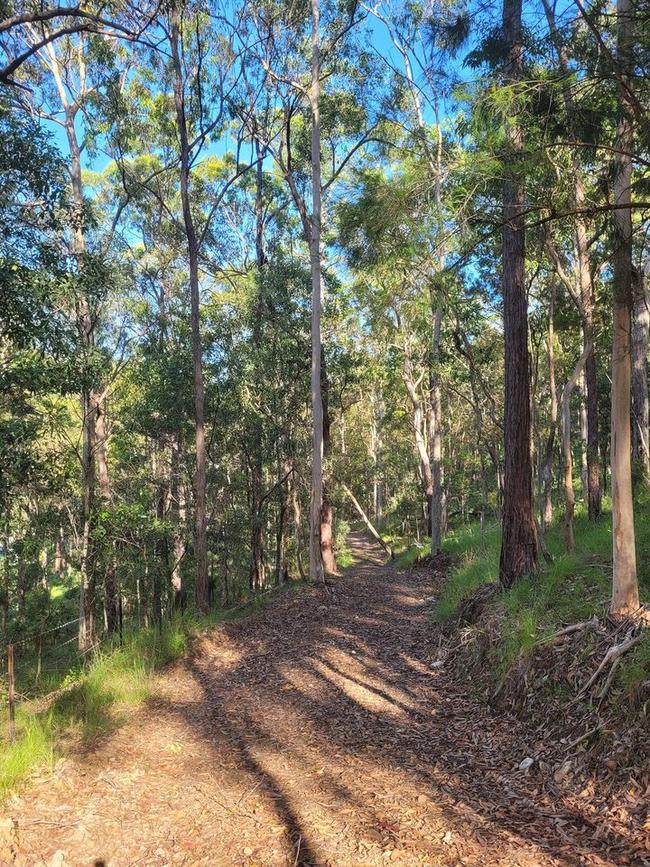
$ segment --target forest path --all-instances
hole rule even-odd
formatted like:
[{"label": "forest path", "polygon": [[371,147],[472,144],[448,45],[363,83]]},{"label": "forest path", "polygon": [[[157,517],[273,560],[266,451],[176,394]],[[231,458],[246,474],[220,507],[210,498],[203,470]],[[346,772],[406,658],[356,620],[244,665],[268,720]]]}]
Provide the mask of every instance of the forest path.
[{"label": "forest path", "polygon": [[531,748],[516,721],[493,717],[435,667],[436,636],[424,601],[431,592],[431,575],[422,570],[399,574],[383,562],[382,553],[360,533],[350,539],[358,560],[333,586],[283,593],[262,613],[218,628],[196,644],[190,656],[160,676],[155,696],[117,731],[81,754],[71,755],[9,803],[9,813],[19,825],[19,845],[15,865],[259,865],[487,865],[624,864],[625,840],[611,861],[602,855],[592,821],[546,793],[516,766]]}]

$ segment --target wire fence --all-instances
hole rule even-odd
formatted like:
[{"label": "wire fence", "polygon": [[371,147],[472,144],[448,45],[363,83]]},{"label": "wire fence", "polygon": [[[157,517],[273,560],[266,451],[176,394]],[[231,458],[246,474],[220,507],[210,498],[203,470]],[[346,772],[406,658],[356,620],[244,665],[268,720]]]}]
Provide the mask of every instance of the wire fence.
[{"label": "wire fence", "polygon": [[[99,641],[85,650],[77,649],[80,617],[76,617],[46,628],[41,628],[29,635],[7,642],[6,646],[0,649],[0,707],[7,722],[7,735],[10,742],[16,738],[16,711],[21,704],[38,700],[46,702],[55,695],[64,683],[67,675],[84,662],[89,652],[97,649]],[[62,640],[53,641],[54,635],[60,635]],[[75,629],[73,635],[66,635],[66,631]]]},{"label": "wire fence", "polygon": [[[50,707],[52,702],[63,690],[77,683],[88,660],[100,648],[110,646],[114,640],[124,641],[121,618],[118,629],[112,636],[108,631],[96,635],[93,643],[88,648],[78,648],[80,617],[75,617],[50,626],[46,619],[28,635],[12,638],[5,637],[5,644],[0,646],[0,741],[2,729],[6,730],[9,740],[13,740],[16,735],[16,711],[23,705],[32,703],[31,710]],[[257,593],[240,603],[227,606],[224,611],[234,612],[247,607],[252,602],[277,591],[277,587],[273,586]],[[153,624],[147,622],[146,613],[143,623],[139,617],[132,622],[136,632]],[[162,621],[157,628],[162,629]]]}]

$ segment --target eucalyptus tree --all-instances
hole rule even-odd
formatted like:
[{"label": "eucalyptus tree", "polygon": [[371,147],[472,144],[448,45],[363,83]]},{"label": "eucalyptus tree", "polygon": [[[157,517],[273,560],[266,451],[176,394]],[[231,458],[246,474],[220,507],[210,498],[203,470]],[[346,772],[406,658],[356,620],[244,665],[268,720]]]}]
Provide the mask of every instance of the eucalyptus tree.
[{"label": "eucalyptus tree", "polygon": [[[112,52],[103,35],[73,28],[54,36],[48,23],[21,20],[20,33],[13,33],[12,47],[20,62],[16,67],[12,100],[14,107],[62,129],[67,147],[66,160],[70,186],[71,214],[66,233],[62,236],[63,250],[75,275],[75,297],[70,300],[68,311],[77,331],[82,370],[81,383],[81,429],[82,523],[80,559],[81,582],[79,632],[79,648],[86,651],[94,642],[96,577],[93,533],[97,511],[95,507],[97,464],[105,453],[105,443],[97,428],[103,389],[100,373],[103,351],[97,344],[108,284],[108,270],[104,260],[108,251],[100,248],[93,235],[92,209],[87,199],[83,174],[83,156],[93,136],[92,102],[105,86],[110,74]],[[107,586],[106,591],[115,604],[113,589]],[[106,466],[104,462],[101,478],[106,479]]]},{"label": "eucalyptus tree", "polygon": [[572,205],[575,210],[573,241],[577,281],[572,280],[565,273],[549,236],[547,240],[548,252],[564,285],[573,299],[580,315],[583,335],[583,347],[590,347],[584,366],[587,442],[586,456],[587,468],[587,497],[589,518],[595,519],[600,515],[601,503],[598,427],[598,400],[594,321],[595,292],[593,282],[587,219],[583,214],[587,195],[587,185],[585,179],[584,150],[581,146],[581,116],[589,109],[580,104],[580,97],[573,81],[576,77],[577,71],[570,55],[569,44],[578,37],[574,18],[571,23],[568,38],[558,23],[556,6],[547,0],[543,0],[550,35],[556,55],[560,76],[564,115],[560,140],[568,135],[570,142],[568,150],[573,178],[573,198]]},{"label": "eucalyptus tree", "polygon": [[613,257],[613,315],[611,449],[612,494],[613,580],[611,611],[614,616],[623,617],[637,612],[640,606],[636,559],[631,463],[630,389],[631,385],[631,316],[633,303],[632,272],[633,227],[632,210],[632,156],[634,144],[635,106],[633,77],[634,65],[635,7],[629,0],[618,0],[616,10],[616,50],[618,107],[615,144],[613,189],[615,209],[613,213],[614,244]]},{"label": "eucalyptus tree", "polygon": [[74,275],[69,273],[59,242],[68,220],[68,188],[64,164],[52,142],[36,120],[11,111],[3,100],[0,104],[0,364],[0,528],[2,571],[0,590],[0,626],[4,642],[15,640],[20,634],[30,634],[49,617],[50,601],[47,591],[49,540],[63,530],[65,508],[75,495],[74,465],[67,443],[62,447],[56,434],[59,410],[79,388],[80,371],[75,356],[76,333],[64,311],[74,290]]},{"label": "eucalyptus tree", "polygon": [[[206,612],[210,605],[210,586],[208,573],[207,460],[203,338],[201,324],[201,270],[208,239],[218,237],[214,224],[220,218],[220,208],[231,187],[250,169],[264,158],[260,154],[242,162],[242,146],[248,135],[245,123],[237,120],[232,110],[245,59],[238,35],[244,19],[244,9],[236,10],[232,21],[225,10],[209,10],[200,4],[173,3],[168,9],[160,9],[153,30],[160,35],[155,50],[145,54],[156,76],[152,76],[145,65],[127,77],[125,87],[116,87],[112,94],[113,127],[111,137],[114,157],[119,164],[127,197],[131,188],[146,191],[159,202],[165,217],[184,240],[187,258],[192,343],[195,443],[194,509],[196,578],[195,592],[198,609]],[[133,163],[143,139],[151,141],[153,162],[149,171],[143,169],[143,160]],[[160,190],[159,176],[172,174],[177,180],[171,201]],[[224,155],[217,157],[216,149],[220,149]]]},{"label": "eucalyptus tree", "polygon": [[504,167],[502,244],[504,341],[506,362],[505,369],[504,439],[505,470],[500,579],[505,586],[510,586],[523,575],[537,569],[538,557],[532,488],[532,472],[530,448],[530,375],[529,371],[526,281],[525,277],[524,182],[520,169],[524,143],[519,102],[522,98],[520,84],[523,78],[522,0],[503,0],[503,28],[505,55],[503,79],[514,103],[511,116],[505,120],[506,159],[509,163]]},{"label": "eucalyptus tree", "polygon": [[[443,499],[441,472],[441,447],[440,385],[431,381],[432,363],[439,378],[442,313],[442,296],[447,288],[437,273],[439,248],[440,197],[429,196],[430,168],[426,159],[417,158],[395,163],[391,177],[372,170],[357,172],[356,178],[359,191],[355,202],[342,202],[338,208],[341,241],[357,274],[359,296],[372,312],[372,321],[381,325],[383,339],[398,345],[402,361],[401,378],[411,407],[413,435],[423,489],[427,504],[427,523],[440,534],[442,523]],[[434,328],[430,340],[422,346],[422,334],[427,332],[426,321]],[[431,298],[435,299],[433,324],[431,318]],[[434,540],[436,554],[440,541]]]},{"label": "eucalyptus tree", "polygon": [[[436,44],[429,34],[435,32],[436,20],[430,10],[413,7],[404,12],[393,8],[392,4],[380,2],[373,6],[364,7],[385,26],[402,67],[399,72],[412,104],[412,138],[430,172],[430,179],[435,205],[435,227],[432,227],[436,245],[436,254],[431,263],[437,271],[444,272],[448,247],[442,198],[445,169],[443,165],[443,136],[441,124],[444,94],[443,78],[434,67],[429,48]],[[428,460],[422,463],[427,476],[431,545],[431,552],[434,556],[441,551],[443,511],[442,460],[442,415],[440,373],[440,350],[441,328],[444,312],[440,281],[425,280],[429,290],[431,306],[431,348],[427,415],[429,426]],[[407,385],[415,411],[419,412],[412,387]],[[425,111],[433,115],[434,125],[426,124]],[[416,64],[420,72],[417,80],[413,69]]]},{"label": "eucalyptus tree", "polygon": [[[312,476],[310,519],[310,573],[315,580],[323,580],[324,571],[336,572],[336,563],[332,543],[332,509],[327,488],[323,481],[323,459],[329,449],[324,434],[329,429],[324,413],[327,379],[322,363],[322,294],[323,254],[322,250],[323,198],[334,195],[336,181],[340,179],[355,156],[362,154],[366,146],[380,138],[381,111],[368,86],[369,72],[376,65],[368,52],[361,50],[354,38],[365,17],[358,4],[327,3],[322,8],[318,0],[312,0],[308,16],[305,9],[272,3],[256,6],[254,13],[260,43],[259,54],[276,109],[274,132],[266,134],[269,150],[288,186],[303,227],[304,240],[308,248],[312,275]],[[309,58],[304,57],[303,47],[307,39],[310,47]],[[382,75],[377,76],[377,89],[381,89]],[[321,152],[325,147],[328,158],[322,161]],[[323,178],[323,165],[330,167]]]}]

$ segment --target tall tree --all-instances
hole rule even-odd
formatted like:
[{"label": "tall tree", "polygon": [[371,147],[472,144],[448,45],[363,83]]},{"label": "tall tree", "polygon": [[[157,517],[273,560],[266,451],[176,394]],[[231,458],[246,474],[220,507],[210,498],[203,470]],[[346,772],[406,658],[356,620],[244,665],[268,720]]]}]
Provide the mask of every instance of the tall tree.
[{"label": "tall tree", "polygon": [[500,581],[508,588],[523,575],[537,569],[538,556],[532,487],[530,389],[528,345],[528,303],[525,278],[524,185],[521,176],[521,160],[524,142],[522,125],[518,117],[517,103],[522,99],[520,85],[523,75],[522,0],[503,0],[503,29],[507,58],[503,78],[514,104],[513,116],[506,120],[507,157],[511,166],[504,165],[502,247],[504,340],[506,364],[505,371],[504,436],[505,471],[500,564]]},{"label": "tall tree", "polygon": [[320,90],[321,63],[320,58],[320,13],[319,0],[312,0],[311,65],[311,79],[308,95],[311,112],[311,164],[312,206],[309,243],[312,280],[311,357],[312,450],[312,475],[310,521],[310,573],[313,579],[323,581],[323,563],[321,553],[321,518],[323,506],[323,417],[321,359],[322,355],[321,336],[322,273],[321,258],[321,181]]},{"label": "tall tree", "polygon": [[631,315],[633,302],[632,233],[632,156],[634,144],[634,106],[632,100],[634,5],[630,0],[618,0],[616,10],[616,61],[618,65],[618,109],[614,161],[614,203],[616,208],[613,212],[614,243],[613,258],[613,321],[611,411],[611,436],[613,579],[611,610],[613,616],[622,617],[637,611],[640,605],[636,561],[631,459],[630,389],[631,385]]},{"label": "tall tree", "polygon": [[183,220],[187,242],[193,366],[195,440],[196,456],[195,487],[195,515],[196,603],[200,611],[207,612],[210,606],[210,595],[208,565],[206,493],[207,483],[207,459],[205,425],[205,391],[203,377],[203,350],[201,334],[199,280],[199,244],[191,204],[190,171],[190,146],[186,114],[185,73],[182,57],[182,40],[180,26],[180,10],[177,2],[173,2],[170,12],[170,44],[174,76],[173,92],[179,141],[180,170],[180,190]]},{"label": "tall tree", "polygon": [[[574,290],[572,285],[565,283],[578,308],[582,323],[583,346],[591,346],[591,352],[587,358],[584,373],[586,399],[587,461],[587,497],[589,518],[594,519],[599,517],[601,510],[598,416],[598,399],[596,358],[594,340],[594,291],[589,253],[589,243],[586,220],[582,214],[586,201],[584,173],[581,156],[578,148],[574,146],[571,151],[571,162],[574,184],[574,203],[576,211],[574,238],[578,291]],[[543,1],[552,41],[556,51],[562,79],[562,93],[569,135],[573,141],[578,141],[578,111],[570,81],[569,52],[556,23],[556,6],[548,0]]]}]

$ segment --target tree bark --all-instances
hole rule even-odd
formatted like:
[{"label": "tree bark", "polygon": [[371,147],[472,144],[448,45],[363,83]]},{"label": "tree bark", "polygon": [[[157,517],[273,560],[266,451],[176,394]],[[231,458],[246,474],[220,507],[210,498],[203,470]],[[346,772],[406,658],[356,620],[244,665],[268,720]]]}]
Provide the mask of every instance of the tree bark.
[{"label": "tree bark", "polygon": [[[96,436],[95,427],[96,415],[91,384],[84,384],[81,395],[82,432],[82,545],[80,567],[80,607],[78,645],[82,652],[88,651],[95,642],[95,590],[96,586],[94,545],[92,535],[94,520],[95,480],[96,482],[94,453]],[[77,268],[83,267],[83,260],[86,250],[86,242],[82,222],[84,204],[82,183],[81,152],[75,127],[76,107],[65,106],[65,126],[71,157],[70,170],[73,202],[78,214],[78,226],[74,229],[72,246]],[[88,298],[81,297],[77,326],[83,347],[85,367],[90,367],[95,339],[95,326]]]},{"label": "tree bark", "polygon": [[419,458],[420,470],[426,501],[426,515],[428,528],[430,532],[431,506],[433,494],[433,477],[431,469],[431,462],[427,446],[425,434],[423,428],[423,417],[422,404],[418,395],[419,382],[415,382],[410,347],[407,340],[405,345],[402,377],[412,406],[413,420],[412,424],[416,449]]},{"label": "tree bark", "polygon": [[[522,575],[538,570],[538,548],[535,527],[530,446],[531,425],[527,300],[525,281],[524,187],[518,173],[523,149],[523,133],[517,117],[506,123],[506,136],[515,172],[507,167],[503,188],[503,307],[505,358],[504,446],[505,460],[505,475],[500,566],[500,582],[510,588]],[[516,85],[523,75],[523,52],[521,14],[521,0],[503,0],[503,27],[508,49],[508,58],[504,77],[507,85]]]},{"label": "tree bark", "polygon": [[[611,441],[612,507],[613,535],[613,587],[610,611],[614,617],[624,617],[639,609],[639,594],[636,563],[631,463],[630,387],[631,383],[632,240],[632,215],[628,206],[612,211],[615,247],[613,257],[613,313]],[[634,15],[632,0],[617,0],[617,60],[620,72],[618,88],[618,115],[614,161],[614,200],[617,205],[630,206],[631,200],[632,163],[630,155],[633,149],[633,107],[630,103],[632,60],[632,27]]]},{"label": "tree bark", "polygon": [[581,452],[581,480],[582,494],[584,502],[588,504],[589,500],[588,448],[587,395],[587,389],[585,376],[583,371],[578,383],[580,391],[579,418],[579,425]]},{"label": "tree bark", "polygon": [[[264,587],[266,580],[266,572],[264,556],[264,535],[263,490],[264,475],[261,443],[263,434],[261,422],[255,415],[251,425],[251,437],[249,462],[251,475],[250,518],[251,525],[250,540],[250,549],[249,589],[253,592],[258,592]],[[257,294],[254,310],[251,331],[257,376],[261,382],[265,372],[259,368],[257,352],[263,340],[262,327],[264,312],[264,264],[265,266],[263,175],[263,148],[255,127],[254,134],[257,161],[255,179],[255,212],[256,224],[255,233]]]},{"label": "tree bark", "polygon": [[181,437],[180,432],[173,435],[170,452],[170,509],[173,525],[173,554],[174,558],[171,570],[171,583],[173,595],[173,611],[184,610],[186,593],[183,584],[183,579],[181,565],[186,553],[185,528],[185,515],[186,501],[184,484],[180,478],[180,459]]},{"label": "tree bark", "polygon": [[390,548],[382,538],[380,534],[371,521],[350,489],[344,484],[342,484],[343,489],[348,496],[355,509],[366,525],[372,536],[375,538],[390,557],[392,556],[392,552]]},{"label": "tree bark", "polygon": [[[97,462],[99,486],[99,494],[103,505],[108,506],[112,500],[112,492],[108,464],[108,435],[104,410],[97,395],[93,393],[91,398],[95,413],[95,432],[96,436],[95,453]],[[117,580],[117,568],[114,543],[111,543],[111,550],[106,553],[106,561],[104,565],[104,599],[106,631],[109,636],[114,634],[119,624],[119,615],[118,606],[119,592]]]},{"label": "tree bark", "polygon": [[312,475],[310,521],[310,574],[313,581],[324,581],[324,573],[321,552],[321,521],[323,506],[323,411],[321,389],[321,250],[321,166],[320,143],[320,18],[319,0],[312,0],[312,30],[311,39],[312,53],[309,97],[312,119],[311,142],[312,204],[310,247],[312,286],[311,337],[312,347],[311,370],[311,394],[313,431],[312,442]]},{"label": "tree bark", "polygon": [[370,456],[373,467],[373,509],[375,525],[381,530],[383,520],[383,481],[382,477],[383,463],[382,423],[384,410],[381,389],[372,392],[371,402]]},{"label": "tree bark", "polygon": [[[647,363],[648,361],[648,346],[650,327],[650,300],[648,294],[645,269],[643,267],[634,274],[634,299],[632,331],[632,455],[639,475],[644,484],[650,482],[649,420]],[[650,267],[650,259],[646,265]]]},{"label": "tree bark", "polygon": [[[334,546],[333,508],[329,494],[329,485],[323,478],[323,499],[321,512],[320,533],[321,554],[324,571],[330,574],[337,574],[337,567]],[[329,457],[331,449],[331,423],[329,409],[329,382],[324,354],[321,356],[321,392],[323,415],[323,456],[325,460]]]},{"label": "tree bark", "polygon": [[166,442],[164,436],[160,436],[154,446],[153,456],[154,468],[154,477],[156,481],[156,518],[159,524],[155,546],[157,558],[153,573],[152,586],[152,620],[159,628],[162,624],[162,596],[163,574],[167,580],[169,573],[169,545],[166,531],[163,527],[167,514],[169,499],[169,476],[166,464]]},{"label": "tree bark", "polygon": [[443,494],[442,485],[442,416],[440,374],[439,366],[440,361],[441,328],[443,313],[442,307],[438,306],[435,310],[433,321],[432,360],[432,371],[430,387],[431,423],[430,435],[431,439],[431,455],[430,459],[432,482],[431,509],[431,552],[433,556],[440,552],[442,545]]},{"label": "tree bark", "polygon": [[573,459],[571,439],[571,423],[570,406],[571,396],[585,367],[588,357],[593,354],[592,347],[589,343],[585,348],[574,369],[571,377],[563,389],[561,401],[561,420],[563,471],[565,499],[564,536],[567,553],[575,553],[575,542],[573,530],[573,521],[575,509],[575,494],[573,484]]},{"label": "tree bark", "polygon": [[196,460],[195,481],[195,543],[196,577],[195,593],[197,608],[206,614],[210,606],[210,595],[207,553],[207,525],[206,502],[207,474],[207,455],[205,437],[205,399],[203,375],[203,353],[200,324],[199,267],[198,263],[199,247],[190,201],[190,152],[185,112],[183,72],[181,58],[181,42],[177,6],[173,3],[171,10],[170,44],[174,69],[174,101],[180,145],[180,189],[183,218],[187,242],[190,295],[194,398]]},{"label": "tree bark", "polygon": [[552,468],[557,428],[558,406],[555,370],[554,344],[555,340],[554,331],[554,315],[556,296],[556,288],[554,283],[551,288],[551,299],[549,309],[548,331],[547,338],[547,351],[549,374],[550,417],[550,426],[545,448],[544,457],[540,475],[543,487],[543,497],[541,521],[543,529],[547,530],[551,525],[553,518],[552,489]]}]

